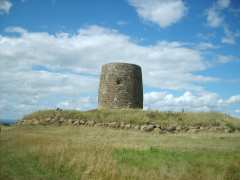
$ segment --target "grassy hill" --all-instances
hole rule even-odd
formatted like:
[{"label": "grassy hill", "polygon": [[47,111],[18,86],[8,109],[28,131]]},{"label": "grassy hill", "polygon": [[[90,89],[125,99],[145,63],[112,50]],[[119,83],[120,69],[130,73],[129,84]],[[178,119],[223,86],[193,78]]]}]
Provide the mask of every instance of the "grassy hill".
[{"label": "grassy hill", "polygon": [[160,132],[169,132],[204,131],[224,131],[229,132],[240,131],[240,119],[234,118],[225,114],[216,112],[202,112],[198,113],[188,112],[169,112],[149,111],[126,109],[121,110],[117,109],[109,110],[103,109],[101,110],[82,111],[68,110],[61,111],[52,110],[48,110],[35,112],[24,117],[22,121],[22,124],[60,125],[73,125],[77,126],[81,125],[111,127],[115,128],[128,129],[150,129],[147,127],[154,127],[150,130],[157,130]]},{"label": "grassy hill", "polygon": [[[187,113],[157,112],[134,110],[95,110],[86,112],[72,111],[62,111],[48,110],[33,113],[23,118],[24,125],[18,125],[7,127],[3,127],[0,136],[0,179],[33,180],[47,179],[74,180],[82,179],[85,180],[91,179],[102,180],[120,180],[124,179],[133,180],[143,180],[147,179],[152,180],[211,180],[215,179],[224,180],[240,180],[240,145],[239,120],[220,113]],[[134,128],[107,128],[104,126],[97,126],[98,123],[108,124],[116,121],[123,122],[127,125],[131,124],[133,127],[149,124],[159,125],[159,129],[173,126],[190,127],[230,127],[235,130],[228,134],[224,131],[200,131],[196,133],[190,133],[186,131],[166,133],[143,132]],[[86,124],[76,126],[71,123],[67,123],[72,122],[84,121]],[[90,126],[87,122],[96,122]],[[38,124],[32,125],[32,122],[38,122]]]}]

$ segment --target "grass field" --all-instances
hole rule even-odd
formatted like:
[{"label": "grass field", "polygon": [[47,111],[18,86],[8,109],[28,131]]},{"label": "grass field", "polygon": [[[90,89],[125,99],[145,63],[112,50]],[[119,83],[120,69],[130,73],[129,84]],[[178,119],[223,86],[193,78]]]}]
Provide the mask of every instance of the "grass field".
[{"label": "grass field", "polygon": [[0,179],[6,180],[11,179],[17,180],[64,179],[68,180],[75,179],[95,179],[99,180],[140,179],[144,180],[151,179],[201,180],[240,180],[240,133],[227,134],[221,133],[171,134],[166,134],[162,135],[131,130],[119,130],[96,127],[76,127],[63,126],[59,127],[49,126],[13,126],[2,128],[0,140]]}]

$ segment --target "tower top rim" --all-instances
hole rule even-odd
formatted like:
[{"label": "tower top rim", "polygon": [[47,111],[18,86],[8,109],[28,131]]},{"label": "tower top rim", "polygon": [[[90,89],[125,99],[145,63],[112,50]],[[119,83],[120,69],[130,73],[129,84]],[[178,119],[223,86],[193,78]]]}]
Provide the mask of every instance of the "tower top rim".
[{"label": "tower top rim", "polygon": [[141,66],[140,66],[136,64],[123,62],[110,62],[112,63],[107,63],[102,65],[102,66],[115,65],[120,65],[133,66],[137,67],[141,69]]}]

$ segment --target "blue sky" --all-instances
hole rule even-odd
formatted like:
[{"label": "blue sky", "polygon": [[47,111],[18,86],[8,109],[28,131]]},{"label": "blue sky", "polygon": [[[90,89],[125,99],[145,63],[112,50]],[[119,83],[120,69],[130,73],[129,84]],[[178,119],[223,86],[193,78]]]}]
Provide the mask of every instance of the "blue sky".
[{"label": "blue sky", "polygon": [[183,108],[188,111],[220,111],[236,116],[240,116],[240,42],[240,2],[236,0],[204,0],[200,1],[188,0],[120,0],[116,1],[110,0],[60,0],[0,0],[0,119],[15,119],[20,118],[25,114],[41,109],[60,107],[66,109],[74,109],[85,110],[97,107],[97,94],[101,65],[110,62],[127,62],[141,65],[143,71],[144,91],[144,109],[150,109],[181,111]]}]

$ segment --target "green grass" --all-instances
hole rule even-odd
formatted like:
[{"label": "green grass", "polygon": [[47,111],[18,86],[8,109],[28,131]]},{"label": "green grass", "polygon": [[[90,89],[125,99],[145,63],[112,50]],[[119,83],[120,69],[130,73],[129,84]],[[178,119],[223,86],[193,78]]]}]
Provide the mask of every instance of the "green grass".
[{"label": "green grass", "polygon": [[186,112],[182,113],[178,112],[170,112],[148,111],[128,109],[114,109],[110,110],[102,109],[100,110],[83,111],[69,110],[59,111],[51,110],[47,110],[35,112],[24,117],[23,119],[35,119],[39,120],[41,119],[45,119],[49,117],[61,117],[65,119],[74,119],[89,120],[93,120],[100,123],[113,122],[122,122],[134,124],[145,124],[149,122],[154,122],[158,124],[162,127],[166,127],[175,125],[186,126],[206,126],[210,127],[215,126],[227,126],[234,130],[240,130],[240,120],[218,112],[195,112],[197,113],[190,112]]},{"label": "green grass", "polygon": [[50,166],[46,167],[40,163],[40,158],[38,154],[37,153],[23,152],[14,150],[5,152],[7,151],[0,150],[1,162],[2,167],[0,169],[1,175],[1,179],[16,179],[20,180],[31,179],[60,179],[61,177],[65,177],[67,178],[70,173],[68,173],[67,169],[64,169],[64,167],[58,167],[58,169],[54,169],[54,165],[52,164],[53,167]]},{"label": "green grass", "polygon": [[[214,175],[219,174],[219,172],[225,172],[225,174],[220,176],[226,179],[228,178],[231,179],[237,177],[234,179],[240,178],[240,171],[240,155],[237,151],[235,152],[230,152],[196,151],[177,151],[173,149],[170,150],[151,148],[144,150],[128,149],[119,149],[114,151],[114,156],[120,164],[128,166],[132,168],[138,168],[144,171],[153,170],[157,171],[158,170],[164,171],[168,170],[168,174],[180,174],[186,178],[191,179],[191,178],[195,179],[195,176],[208,176],[212,175],[212,179],[214,179]],[[236,163],[235,172],[229,172],[229,170],[234,170],[234,163]],[[236,161],[237,158],[239,161]]]},{"label": "green grass", "polygon": [[227,134],[221,133],[175,134],[167,134],[161,135],[129,130],[119,130],[94,127],[77,127],[77,128],[65,126],[60,127],[48,126],[13,126],[11,127],[3,127],[0,138],[0,179],[11,180],[60,179],[64,180],[87,179],[108,180],[137,179],[141,180],[150,179],[157,180],[161,179],[172,180],[210,180],[214,179],[225,180],[240,180],[240,133]]}]

